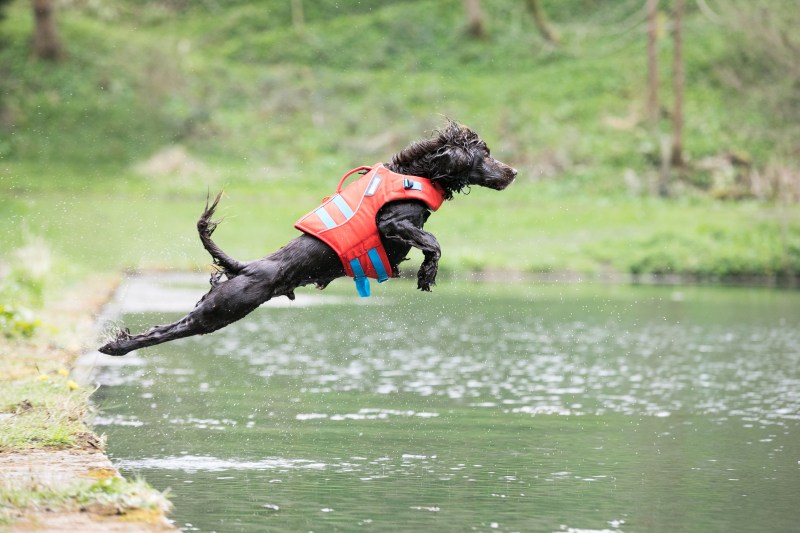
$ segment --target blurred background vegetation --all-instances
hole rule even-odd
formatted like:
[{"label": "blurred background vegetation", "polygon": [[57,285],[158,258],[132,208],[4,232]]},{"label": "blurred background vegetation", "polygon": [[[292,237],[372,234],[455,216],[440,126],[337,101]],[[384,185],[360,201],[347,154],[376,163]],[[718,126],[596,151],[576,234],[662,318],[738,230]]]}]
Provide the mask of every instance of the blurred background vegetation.
[{"label": "blurred background vegetation", "polygon": [[[216,236],[222,247],[241,260],[262,256],[297,234],[291,224],[332,190],[341,174],[355,166],[385,160],[411,141],[428,135],[451,117],[479,131],[499,158],[520,169],[518,181],[504,194],[479,189],[443,208],[428,224],[442,243],[444,272],[476,271],[574,274],[586,278],[617,274],[677,274],[712,280],[746,277],[771,280],[795,279],[800,266],[800,33],[800,13],[794,0],[260,0],[0,0],[0,282],[5,299],[32,306],[52,287],[100,271],[146,268],[197,269],[209,262],[195,237],[194,222],[209,190],[226,189],[222,212],[229,217]],[[682,119],[679,159],[673,158],[675,115]],[[676,68],[676,40],[682,43]]]}]

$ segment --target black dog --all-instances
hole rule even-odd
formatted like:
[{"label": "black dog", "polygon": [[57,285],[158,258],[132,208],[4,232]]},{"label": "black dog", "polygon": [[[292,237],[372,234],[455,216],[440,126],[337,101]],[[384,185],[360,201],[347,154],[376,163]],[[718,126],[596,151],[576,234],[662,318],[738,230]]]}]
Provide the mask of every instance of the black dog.
[{"label": "black dog", "polygon": [[[209,208],[208,204],[197,225],[202,243],[213,258],[218,270],[211,278],[211,289],[188,315],[173,324],[154,327],[140,335],[131,335],[127,329],[119,332],[114,340],[101,347],[98,351],[111,355],[123,355],[133,350],[193,335],[210,333],[239,320],[273,297],[284,296],[294,300],[294,288],[314,283],[321,290],[333,280],[345,275],[343,264],[336,252],[316,237],[303,234],[269,256],[251,262],[241,262],[226,255],[210,238],[218,223],[211,220],[220,199],[220,194]],[[502,191],[516,178],[517,170],[491,157],[485,142],[470,129],[451,122],[433,138],[416,142],[397,154],[384,166],[391,172],[430,179],[439,186],[446,200],[452,199],[453,194],[475,185]],[[432,211],[422,201],[408,200],[388,203],[378,212],[377,223],[379,234],[394,275],[398,273],[397,267],[413,246],[424,253],[424,259],[418,273],[418,289],[428,292],[435,283],[441,251],[435,236],[421,229]]]}]

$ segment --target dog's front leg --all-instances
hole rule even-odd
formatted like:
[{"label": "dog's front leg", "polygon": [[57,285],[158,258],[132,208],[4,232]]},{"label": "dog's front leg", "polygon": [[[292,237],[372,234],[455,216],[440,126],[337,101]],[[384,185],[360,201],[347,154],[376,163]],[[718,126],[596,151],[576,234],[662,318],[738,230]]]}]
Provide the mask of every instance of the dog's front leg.
[{"label": "dog's front leg", "polygon": [[438,242],[432,234],[421,229],[408,220],[402,219],[398,220],[394,219],[379,223],[379,229],[383,235],[390,239],[398,240],[421,250],[424,256],[424,260],[418,272],[418,289],[429,292],[434,284],[438,269],[438,262],[441,255],[441,250]]}]

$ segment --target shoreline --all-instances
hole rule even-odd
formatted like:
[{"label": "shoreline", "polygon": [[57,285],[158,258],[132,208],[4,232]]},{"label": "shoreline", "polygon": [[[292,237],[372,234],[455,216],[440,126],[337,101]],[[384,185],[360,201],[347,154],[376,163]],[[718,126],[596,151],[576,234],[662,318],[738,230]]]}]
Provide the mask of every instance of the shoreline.
[{"label": "shoreline", "polygon": [[[497,270],[488,269],[468,271],[440,271],[439,275],[441,279],[453,279],[463,281],[502,283],[520,283],[524,282],[558,284],[579,284],[577,283],[620,285],[685,286],[707,286],[794,289],[800,287],[800,275],[768,275],[706,276],[691,274],[655,274],[649,273],[635,274],[612,271],[597,273],[588,273],[569,271],[541,272],[531,272],[512,270]],[[415,279],[413,272],[402,273],[400,278]]]},{"label": "shoreline", "polygon": [[[119,532],[160,532],[177,530],[166,517],[170,504],[163,494],[141,481],[124,479],[105,453],[104,437],[96,434],[90,424],[91,414],[89,372],[80,370],[78,360],[93,349],[97,336],[98,319],[119,288],[120,276],[88,278],[64,291],[57,300],[47,303],[40,313],[45,326],[29,340],[3,341],[0,351],[8,359],[4,386],[7,390],[0,422],[10,433],[17,429],[21,433],[18,440],[0,447],[0,531],[46,531]],[[43,425],[56,424],[50,420],[58,416],[80,418],[61,444],[43,443],[40,436],[26,427],[24,420],[42,415]],[[59,323],[59,329],[48,325]]]}]

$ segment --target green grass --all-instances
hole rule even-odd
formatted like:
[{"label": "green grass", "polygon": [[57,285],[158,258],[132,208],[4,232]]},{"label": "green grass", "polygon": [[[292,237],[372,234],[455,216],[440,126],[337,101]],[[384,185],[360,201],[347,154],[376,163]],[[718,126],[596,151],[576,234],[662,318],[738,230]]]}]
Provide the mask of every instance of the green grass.
[{"label": "green grass", "polygon": [[89,430],[85,422],[87,416],[88,400],[91,390],[78,386],[67,377],[55,372],[29,376],[11,381],[3,379],[2,393],[0,391],[0,413],[4,414],[0,423],[2,430],[0,434],[0,453],[24,449],[59,448],[77,448],[84,444],[81,439]]},{"label": "green grass", "polygon": [[[709,196],[739,194],[739,187],[693,167],[676,189],[679,198],[666,201],[653,199],[660,136],[669,134],[669,118],[662,118],[655,135],[644,121],[645,42],[640,26],[625,26],[642,2],[549,1],[545,4],[564,41],[559,49],[548,48],[538,36],[521,1],[484,2],[491,35],[485,42],[466,39],[460,1],[305,2],[306,26],[301,34],[292,27],[289,2],[178,3],[117,0],[100,4],[73,4],[59,11],[59,25],[70,59],[57,65],[28,60],[29,6],[19,1],[9,7],[0,54],[0,107],[13,124],[0,131],[0,216],[5,221],[0,236],[6,251],[23,245],[31,235],[45,239],[68,276],[124,268],[196,268],[207,263],[193,230],[207,191],[227,190],[221,213],[229,216],[216,238],[235,257],[254,258],[270,252],[296,234],[291,224],[332,190],[340,175],[354,166],[382,160],[452,117],[478,129],[498,157],[520,169],[518,182],[505,194],[477,191],[444,207],[429,223],[443,246],[445,271],[510,269],[537,272],[679,273],[704,276],[794,274],[800,261],[800,209],[768,202],[718,202]],[[780,150],[796,131],[796,121],[773,114],[753,93],[758,87],[739,88],[727,81],[732,71],[745,76],[737,38],[728,28],[711,23],[692,7],[686,20],[686,149],[690,161],[730,153],[742,154],[760,169],[782,158]],[[159,150],[182,144],[201,169],[187,174],[140,174],[135,168]],[[670,41],[665,35],[659,43],[663,106],[671,108]]]},{"label": "green grass", "polygon": [[[635,1],[610,13],[589,1],[551,3],[566,42],[554,52],[541,44],[521,2],[497,1],[484,6],[493,28],[488,42],[469,41],[463,33],[463,15],[458,3],[423,0],[412,2],[379,2],[346,8],[335,2],[310,2],[305,34],[298,36],[291,25],[286,2],[229,3],[214,10],[197,6],[178,14],[137,2],[111,1],[102,13],[91,6],[64,8],[59,17],[71,60],[56,66],[28,61],[26,48],[30,25],[27,5],[13,5],[4,26],[10,28],[9,45],[0,52],[10,71],[6,106],[12,110],[16,123],[13,139],[6,141],[6,163],[36,162],[52,173],[74,165],[91,180],[118,179],[96,166],[123,169],[168,143],[178,141],[224,165],[235,161],[296,172],[328,162],[334,167],[387,156],[405,142],[440,124],[443,113],[476,126],[504,156],[524,170],[536,170],[538,160],[560,153],[566,163],[563,172],[568,178],[599,182],[601,189],[621,188],[620,169],[646,170],[650,133],[640,122],[628,131],[608,127],[607,117],[640,114],[643,101],[644,39],[636,32],[616,34],[594,20],[635,11]],[[743,96],[718,82],[719,64],[733,46],[730,34],[694,13],[687,25],[687,148],[693,158],[728,150],[746,151],[764,160],[769,154],[755,127],[765,124],[760,110]],[[661,39],[662,77],[669,79],[670,42]],[[664,103],[670,105],[669,84],[664,83]]]},{"label": "green grass", "polygon": [[[653,198],[601,198],[585,195],[566,197],[553,193],[541,184],[523,182],[502,193],[478,189],[445,205],[429,221],[426,227],[437,236],[443,250],[441,264],[444,271],[475,270],[511,270],[531,272],[570,271],[592,275],[610,271],[622,273],[680,273],[705,277],[786,275],[800,270],[800,210],[793,208],[781,212],[757,201],[725,204],[706,198],[666,201]],[[210,261],[197,239],[194,224],[206,200],[204,194],[122,196],[93,192],[76,197],[68,193],[44,193],[32,195],[35,201],[26,204],[26,196],[15,199],[11,209],[17,218],[40,229],[61,262],[86,271],[153,268],[200,269]],[[271,252],[298,234],[291,224],[331,191],[322,189],[315,193],[288,185],[265,189],[231,185],[218,213],[226,218],[215,234],[216,241],[233,256],[252,260]],[[70,214],[54,221],[49,213],[61,208]],[[16,245],[15,235],[9,232],[3,241]]]}]

